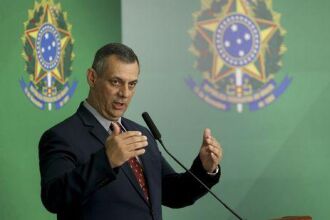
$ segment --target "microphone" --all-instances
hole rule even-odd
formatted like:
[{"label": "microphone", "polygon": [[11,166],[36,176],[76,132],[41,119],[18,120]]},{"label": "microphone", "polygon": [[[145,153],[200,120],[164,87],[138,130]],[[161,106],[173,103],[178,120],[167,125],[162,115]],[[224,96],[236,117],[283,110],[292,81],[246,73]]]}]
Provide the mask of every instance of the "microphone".
[{"label": "microphone", "polygon": [[243,220],[243,218],[241,217],[232,209],[217,196],[208,186],[193,173],[188,169],[177,159],[169,152],[163,143],[161,139],[161,135],[159,131],[156,126],[147,112],[143,112],[145,113],[142,113],[142,116],[149,129],[153,135],[155,139],[159,141],[163,148],[170,157],[175,161],[187,172],[205,188],[214,198],[218,201],[239,220]]},{"label": "microphone", "polygon": [[145,113],[142,113],[142,116],[148,127],[152,133],[155,139],[157,140],[161,140],[161,135],[159,131],[156,126],[147,112],[143,112]]}]

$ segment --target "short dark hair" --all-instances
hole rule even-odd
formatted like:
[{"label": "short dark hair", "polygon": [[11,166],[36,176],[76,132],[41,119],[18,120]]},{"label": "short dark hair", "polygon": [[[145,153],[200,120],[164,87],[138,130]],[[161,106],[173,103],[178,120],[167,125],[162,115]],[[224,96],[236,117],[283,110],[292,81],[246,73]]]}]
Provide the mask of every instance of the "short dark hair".
[{"label": "short dark hair", "polygon": [[96,53],[94,59],[92,66],[92,67],[96,72],[97,74],[101,74],[105,71],[106,65],[105,66],[106,62],[105,63],[106,58],[112,55],[114,55],[121,61],[127,63],[132,63],[137,62],[138,66],[139,65],[139,61],[137,56],[131,48],[123,44],[119,43],[109,43],[100,48]]}]

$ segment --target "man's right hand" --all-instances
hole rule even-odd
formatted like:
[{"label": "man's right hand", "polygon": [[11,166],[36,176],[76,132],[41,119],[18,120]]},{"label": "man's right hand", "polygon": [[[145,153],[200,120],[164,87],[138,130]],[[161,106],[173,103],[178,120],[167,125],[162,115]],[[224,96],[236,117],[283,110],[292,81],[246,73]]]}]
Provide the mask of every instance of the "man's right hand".
[{"label": "man's right hand", "polygon": [[117,124],[113,123],[114,128],[112,133],[107,139],[105,144],[106,152],[107,156],[112,168],[115,168],[120,166],[131,158],[141,155],[145,153],[145,148],[148,144],[146,136],[143,136],[141,132],[137,131],[133,131],[121,132],[120,128]]}]

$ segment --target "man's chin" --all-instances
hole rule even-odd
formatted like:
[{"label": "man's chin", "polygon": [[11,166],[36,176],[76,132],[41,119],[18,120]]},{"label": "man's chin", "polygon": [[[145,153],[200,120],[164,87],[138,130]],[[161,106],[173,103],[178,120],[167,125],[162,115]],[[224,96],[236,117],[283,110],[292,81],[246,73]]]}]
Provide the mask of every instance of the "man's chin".
[{"label": "man's chin", "polygon": [[107,119],[110,119],[112,121],[116,121],[121,117],[122,117],[125,111],[126,110],[115,110],[109,114],[109,118]]}]

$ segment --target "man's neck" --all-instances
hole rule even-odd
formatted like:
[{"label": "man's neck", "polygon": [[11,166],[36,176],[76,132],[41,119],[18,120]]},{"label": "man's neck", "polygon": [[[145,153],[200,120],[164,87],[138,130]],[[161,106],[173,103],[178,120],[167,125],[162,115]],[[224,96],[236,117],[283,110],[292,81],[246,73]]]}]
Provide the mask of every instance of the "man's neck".
[{"label": "man's neck", "polygon": [[92,114],[103,127],[108,131],[109,125],[110,127],[111,122],[119,122],[121,125],[121,116],[117,121],[113,121],[106,118],[95,108],[88,102],[88,99],[86,99],[83,103],[84,107]]}]

